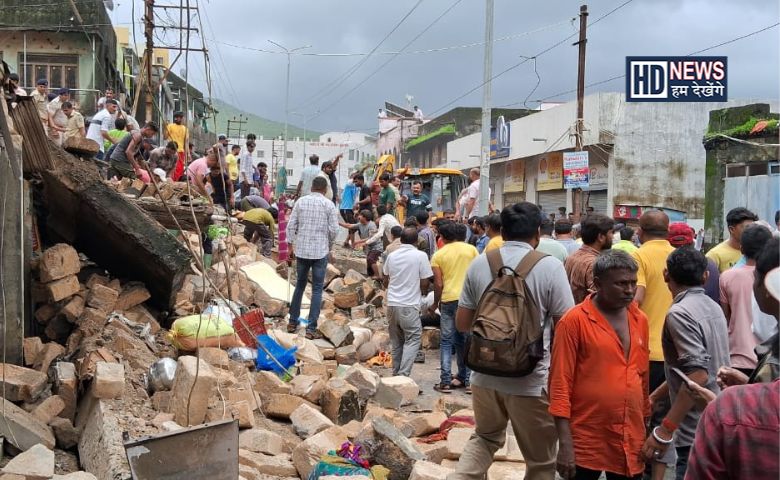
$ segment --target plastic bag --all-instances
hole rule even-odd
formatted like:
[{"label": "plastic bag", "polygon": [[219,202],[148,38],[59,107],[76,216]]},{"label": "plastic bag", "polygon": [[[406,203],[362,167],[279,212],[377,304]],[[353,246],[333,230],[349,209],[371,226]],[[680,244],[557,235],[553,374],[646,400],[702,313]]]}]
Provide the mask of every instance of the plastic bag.
[{"label": "plastic bag", "polygon": [[228,348],[245,346],[229,323],[225,322],[220,315],[212,314],[197,314],[183,317],[174,321],[167,336],[168,340],[178,349],[188,351],[193,351],[200,347],[215,347]]},{"label": "plastic bag", "polygon": [[174,379],[177,367],[177,361],[171,358],[165,357],[155,362],[150,366],[148,374],[148,390],[152,393],[159,391],[163,391],[170,390],[173,384]]},{"label": "plastic bag", "polygon": [[258,354],[256,350],[251,348],[245,347],[235,347],[229,349],[227,353],[229,358],[234,361],[241,362],[255,361]]},{"label": "plastic bag", "polygon": [[284,373],[296,363],[295,354],[297,347],[293,347],[289,349],[285,349],[267,335],[259,335],[257,338],[259,345],[257,352],[257,356],[256,365],[258,370],[269,370],[278,373]]}]

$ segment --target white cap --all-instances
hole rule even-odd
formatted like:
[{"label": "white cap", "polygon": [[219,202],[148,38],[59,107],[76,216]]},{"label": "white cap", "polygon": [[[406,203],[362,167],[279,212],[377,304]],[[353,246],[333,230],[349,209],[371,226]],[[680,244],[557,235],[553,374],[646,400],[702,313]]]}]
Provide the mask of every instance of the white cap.
[{"label": "white cap", "polygon": [[153,171],[153,173],[159,177],[161,181],[165,181],[167,180],[166,176],[166,172],[161,168],[155,168]]}]

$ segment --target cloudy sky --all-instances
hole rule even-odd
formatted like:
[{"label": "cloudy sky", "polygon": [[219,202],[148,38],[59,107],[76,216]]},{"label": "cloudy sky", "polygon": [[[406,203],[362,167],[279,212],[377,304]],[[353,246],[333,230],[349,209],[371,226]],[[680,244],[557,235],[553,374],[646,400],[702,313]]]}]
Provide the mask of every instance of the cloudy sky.
[{"label": "cloudy sky", "polygon": [[[310,115],[309,127],[322,131],[345,130],[376,130],[376,111],[386,100],[405,106],[407,94],[430,117],[456,106],[481,106],[483,65],[484,2],[476,0],[337,0],[199,0],[205,41],[210,51],[213,95],[252,113],[275,120],[284,120],[284,105],[286,56],[258,50],[279,51],[268,39],[291,49],[311,45],[292,56],[290,110]],[[626,55],[684,55],[732,40],[777,23],[780,16],[779,2],[770,0],[600,0],[589,3],[586,84],[596,83],[623,74]],[[570,39],[536,58],[536,76],[532,58],[577,32],[580,1],[565,0],[539,1],[495,0],[495,41],[493,73],[498,73],[526,60],[493,81],[493,106],[535,106],[538,100],[565,101],[573,99],[576,86],[577,50]],[[776,27],[701,54],[728,56],[729,98],[778,99],[780,27]],[[136,1],[133,16],[130,0],[117,0],[112,18],[119,25],[140,19],[143,1]],[[203,55],[191,54],[189,79],[205,90]],[[624,90],[623,78],[587,88],[586,92]],[[178,42],[178,37],[162,34],[158,41]],[[291,123],[302,125],[301,116],[292,115]],[[158,0],[158,4],[178,4],[178,0]],[[375,49],[374,55],[321,55],[326,54],[366,54]],[[161,10],[159,23],[168,22]],[[136,35],[143,40],[140,24]],[[173,68],[178,74],[184,63]],[[201,41],[193,37],[193,46]]]}]

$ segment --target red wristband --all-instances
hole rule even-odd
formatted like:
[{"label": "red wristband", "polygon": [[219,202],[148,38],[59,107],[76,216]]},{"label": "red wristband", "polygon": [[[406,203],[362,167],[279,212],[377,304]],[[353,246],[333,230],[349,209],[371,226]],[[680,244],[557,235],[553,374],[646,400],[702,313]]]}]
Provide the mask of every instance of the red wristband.
[{"label": "red wristband", "polygon": [[669,432],[672,433],[677,430],[678,426],[679,425],[675,424],[670,420],[666,418],[664,418],[662,422],[662,426]]}]

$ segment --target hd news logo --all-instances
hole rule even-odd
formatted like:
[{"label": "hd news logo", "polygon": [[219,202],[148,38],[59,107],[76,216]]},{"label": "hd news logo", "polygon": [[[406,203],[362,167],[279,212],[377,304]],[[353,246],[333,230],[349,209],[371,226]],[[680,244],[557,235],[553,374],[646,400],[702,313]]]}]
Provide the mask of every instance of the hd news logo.
[{"label": "hd news logo", "polygon": [[626,101],[631,102],[725,102],[727,98],[727,57],[626,57]]}]

